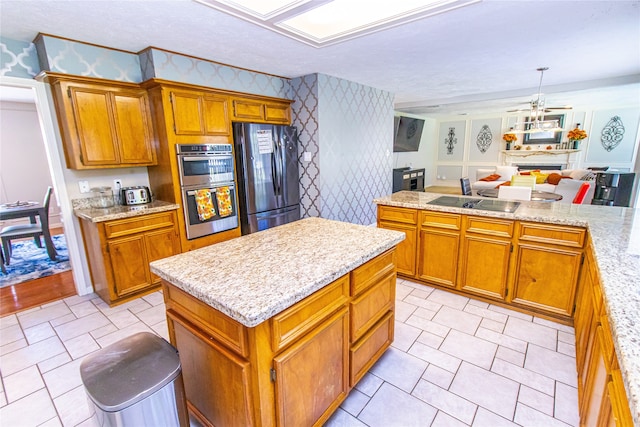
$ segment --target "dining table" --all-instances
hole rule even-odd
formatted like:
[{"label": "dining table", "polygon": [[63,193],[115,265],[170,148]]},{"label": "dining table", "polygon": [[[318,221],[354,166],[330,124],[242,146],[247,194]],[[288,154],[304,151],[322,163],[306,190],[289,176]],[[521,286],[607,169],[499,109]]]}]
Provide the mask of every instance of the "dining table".
[{"label": "dining table", "polygon": [[[34,201],[19,201],[17,202],[0,204],[0,220],[6,220],[22,218],[29,218],[32,225],[37,223],[38,216],[42,227],[42,232],[47,253],[51,260],[56,260],[57,254],[49,229],[48,214],[45,207],[41,203]],[[9,262],[8,258],[5,262]]]},{"label": "dining table", "polygon": [[[562,195],[550,192],[536,190],[532,190],[531,195],[531,201],[541,201],[552,202],[562,200]],[[498,198],[499,189],[495,188],[490,189],[482,189],[477,191],[478,195],[483,197]]]}]

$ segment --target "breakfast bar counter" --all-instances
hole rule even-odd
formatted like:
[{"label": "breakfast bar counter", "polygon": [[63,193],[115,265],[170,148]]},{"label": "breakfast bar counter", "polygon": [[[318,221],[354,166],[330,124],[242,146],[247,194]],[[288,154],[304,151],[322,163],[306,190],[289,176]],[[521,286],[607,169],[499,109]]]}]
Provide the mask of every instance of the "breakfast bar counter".
[{"label": "breakfast bar counter", "polygon": [[171,343],[178,348],[182,363],[186,397],[190,412],[205,425],[228,425],[293,426],[322,424],[334,412],[350,391],[393,341],[395,296],[395,246],[405,238],[404,233],[316,218],[309,218],[152,262],[151,271],[163,278],[163,288]]},{"label": "breakfast bar counter", "polygon": [[[603,306],[609,323],[614,346],[630,407],[634,425],[640,426],[640,210],[622,207],[566,204],[543,202],[522,202],[512,213],[484,210],[480,207],[471,209],[459,207],[438,206],[431,203],[443,194],[402,191],[373,201],[380,206],[414,209],[425,212],[439,212],[533,223],[575,227],[581,227],[587,230],[590,238],[590,252],[587,257],[592,257],[602,291]],[[466,196],[470,200],[483,198]],[[578,339],[578,327],[576,323],[576,334]]]}]

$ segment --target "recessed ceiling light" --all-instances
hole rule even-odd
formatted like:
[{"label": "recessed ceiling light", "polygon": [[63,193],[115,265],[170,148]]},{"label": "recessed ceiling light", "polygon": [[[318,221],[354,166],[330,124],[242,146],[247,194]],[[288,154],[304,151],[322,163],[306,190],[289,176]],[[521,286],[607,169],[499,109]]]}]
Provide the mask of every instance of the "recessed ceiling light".
[{"label": "recessed ceiling light", "polygon": [[358,37],[388,28],[479,2],[482,0],[410,0],[380,1],[358,0],[193,0],[241,18],[316,47],[321,47]]}]

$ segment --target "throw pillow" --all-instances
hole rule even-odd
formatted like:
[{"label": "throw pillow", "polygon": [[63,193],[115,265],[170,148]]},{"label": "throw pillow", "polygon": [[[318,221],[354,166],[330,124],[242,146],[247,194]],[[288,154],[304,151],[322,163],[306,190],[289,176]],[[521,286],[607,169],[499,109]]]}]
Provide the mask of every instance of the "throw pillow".
[{"label": "throw pillow", "polygon": [[531,171],[531,175],[535,176],[536,178],[536,184],[543,184],[546,180],[548,176],[548,174],[543,173],[539,172]]},{"label": "throw pillow", "polygon": [[490,175],[480,179],[480,181],[487,181],[485,182],[495,181],[499,179],[500,177],[500,175],[496,174],[492,174]]},{"label": "throw pillow", "polygon": [[510,186],[511,182],[510,181],[506,181],[506,182],[500,184],[495,187],[496,188],[498,188],[502,186]]},{"label": "throw pillow", "polygon": [[571,177],[567,176],[562,176],[561,174],[555,173],[551,173],[547,178],[547,183],[554,185],[557,185],[560,181],[562,179],[571,179]]},{"label": "throw pillow", "polygon": [[526,171],[522,171],[518,173],[521,175],[526,175],[524,176],[530,175],[535,172],[540,172],[540,170],[530,170]]}]

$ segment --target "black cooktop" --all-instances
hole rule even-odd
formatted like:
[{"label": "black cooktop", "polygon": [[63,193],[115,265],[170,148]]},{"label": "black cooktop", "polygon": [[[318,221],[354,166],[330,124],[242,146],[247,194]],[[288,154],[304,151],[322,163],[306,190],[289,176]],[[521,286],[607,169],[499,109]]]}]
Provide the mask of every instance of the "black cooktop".
[{"label": "black cooktop", "polygon": [[441,196],[427,203],[432,205],[483,210],[511,213],[515,211],[519,206],[521,202],[483,198],[470,198],[450,196]]}]

